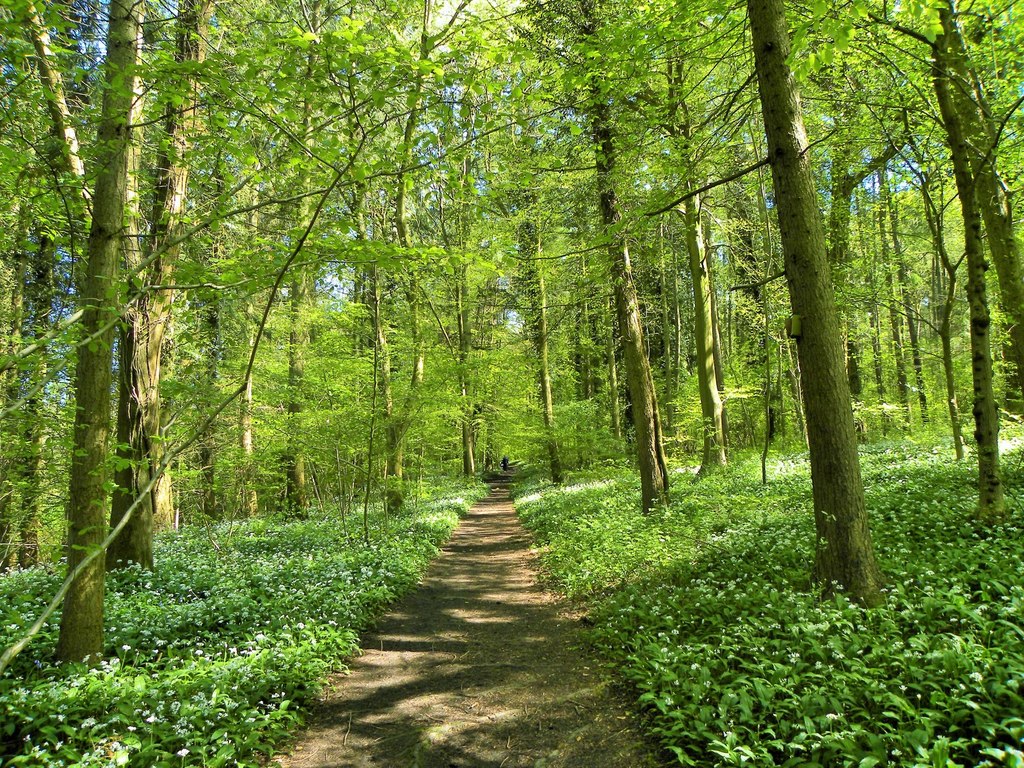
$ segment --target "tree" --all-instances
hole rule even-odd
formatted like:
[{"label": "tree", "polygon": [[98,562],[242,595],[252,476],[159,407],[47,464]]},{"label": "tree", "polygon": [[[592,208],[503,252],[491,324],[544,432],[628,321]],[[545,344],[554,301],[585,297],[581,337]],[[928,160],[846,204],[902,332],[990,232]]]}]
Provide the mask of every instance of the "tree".
[{"label": "tree", "polygon": [[1005,502],[1000,473],[999,438],[999,420],[994,393],[990,335],[991,318],[988,304],[986,280],[988,265],[984,255],[978,169],[972,166],[971,140],[962,115],[971,108],[962,103],[967,98],[961,89],[963,85],[953,78],[959,59],[961,41],[952,31],[949,8],[939,10],[944,30],[932,46],[933,62],[932,74],[935,91],[949,147],[964,225],[964,245],[967,267],[967,293],[969,306],[971,353],[974,397],[973,410],[978,461],[978,515],[985,519],[999,519],[1005,512]]},{"label": "tree", "polygon": [[[124,255],[132,286],[142,294],[126,308],[119,344],[119,398],[117,428],[122,464],[115,475],[118,489],[113,495],[111,526],[116,527],[153,478],[164,454],[162,430],[163,422],[160,392],[165,339],[171,319],[173,292],[169,287],[181,249],[181,231],[189,178],[188,145],[197,129],[197,79],[194,67],[204,61],[208,19],[212,11],[212,0],[188,0],[180,9],[176,32],[174,62],[179,71],[189,72],[164,95],[163,134],[157,161],[153,210],[148,248],[144,251],[135,240],[128,240]],[[173,525],[174,515],[171,503],[170,476],[165,470],[114,540],[107,555],[110,565],[135,563],[150,569],[154,566],[152,546],[154,526],[167,529]],[[133,217],[138,227],[138,190],[134,191],[128,203],[135,208]],[[138,156],[129,171],[133,184],[138,184]],[[162,286],[156,291],[148,286]]]},{"label": "tree", "polygon": [[130,166],[138,106],[139,77],[137,70],[142,39],[143,4],[124,0],[111,0],[103,76],[105,89],[98,133],[99,159],[81,300],[84,311],[80,327],[88,342],[79,349],[75,373],[75,415],[70,485],[68,548],[68,570],[75,576],[64,602],[57,652],[60,661],[96,661],[103,652],[103,614],[105,553],[101,548],[105,535],[107,493],[105,480],[110,422],[109,405],[114,334],[119,308],[116,277],[127,234],[124,229],[128,201]]},{"label": "tree", "polygon": [[[562,482],[562,469],[558,442],[555,434],[554,407],[549,361],[549,336],[547,294],[542,266],[536,261],[541,249],[541,241],[536,223],[528,218],[519,224],[518,232],[519,238],[518,249],[521,262],[522,280],[528,304],[528,317],[534,349],[539,363],[537,374],[541,409],[542,413],[550,473],[553,482],[558,483]],[[525,215],[529,217],[531,213],[528,209]]]},{"label": "tree", "polygon": [[[592,123],[602,234],[609,260],[620,340],[624,354],[641,484],[642,508],[645,512],[668,502],[669,480],[656,391],[644,341],[644,331],[628,245],[621,230],[621,214],[615,186],[616,158],[615,136],[609,99],[613,94],[607,92],[609,84],[593,72],[588,107]],[[582,0],[583,41],[595,45],[600,23],[597,2],[593,0]]]},{"label": "tree", "polygon": [[857,453],[857,442],[843,348],[825,244],[824,231],[812,172],[798,89],[788,62],[790,43],[783,0],[748,0],[747,4],[763,118],[767,140],[792,311],[791,333],[797,340],[808,436],[816,531],[814,577],[826,594],[840,588],[868,607],[882,603],[882,577],[874,555]]}]

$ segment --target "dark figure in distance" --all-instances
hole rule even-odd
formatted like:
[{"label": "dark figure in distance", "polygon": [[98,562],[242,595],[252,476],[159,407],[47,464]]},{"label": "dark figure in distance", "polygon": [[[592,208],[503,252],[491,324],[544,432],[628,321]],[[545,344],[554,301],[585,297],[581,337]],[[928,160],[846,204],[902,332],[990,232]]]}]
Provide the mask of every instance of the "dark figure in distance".
[{"label": "dark figure in distance", "polygon": [[503,456],[500,463],[501,465],[502,471],[507,472],[509,468],[509,460],[507,456]]}]

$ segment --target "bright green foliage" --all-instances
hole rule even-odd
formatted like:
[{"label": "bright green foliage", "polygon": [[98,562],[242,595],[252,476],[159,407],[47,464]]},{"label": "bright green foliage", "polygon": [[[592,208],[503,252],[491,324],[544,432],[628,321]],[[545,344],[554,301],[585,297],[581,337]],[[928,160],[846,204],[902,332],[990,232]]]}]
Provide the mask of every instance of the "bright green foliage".
[{"label": "bright green foliage", "polygon": [[533,494],[518,501],[524,518],[548,545],[545,562],[560,586],[591,604],[596,644],[634,686],[652,716],[652,729],[683,766],[912,766],[1021,765],[1024,751],[1024,556],[1021,546],[1019,498],[1024,485],[1020,447],[1007,454],[1008,480],[1019,503],[1015,521],[993,530],[973,523],[972,476],[967,466],[951,466],[942,450],[887,445],[868,448],[861,457],[879,557],[890,580],[885,607],[866,611],[842,598],[820,605],[809,588],[807,569],[813,539],[806,466],[800,461],[777,463],[770,486],[761,486],[750,462],[698,483],[700,497],[678,493],[674,505],[659,516],[638,516],[634,483],[610,473],[601,481]]},{"label": "bright green foliage", "polygon": [[[0,752],[11,766],[105,766],[258,765],[257,756],[285,738],[303,718],[299,707],[316,694],[327,670],[336,669],[357,650],[357,634],[397,596],[414,585],[464,512],[486,489],[478,483],[457,487],[449,483],[446,489],[432,488],[425,498],[409,503],[409,512],[387,523],[377,514],[371,521],[378,535],[365,547],[355,529],[350,540],[336,517],[292,523],[264,520],[187,528],[158,540],[159,569],[151,574],[129,569],[111,574],[108,581],[107,661],[94,670],[50,665],[58,621],[55,617],[31,651],[22,655],[0,681]],[[0,646],[16,638],[56,587],[58,575],[42,569],[26,569],[0,579],[0,603],[6,607],[0,628]]]}]

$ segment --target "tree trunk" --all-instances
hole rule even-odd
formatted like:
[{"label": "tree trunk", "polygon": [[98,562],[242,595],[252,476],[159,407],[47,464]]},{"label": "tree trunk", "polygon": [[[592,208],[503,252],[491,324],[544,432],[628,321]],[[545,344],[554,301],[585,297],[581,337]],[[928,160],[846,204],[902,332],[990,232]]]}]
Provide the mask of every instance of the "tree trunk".
[{"label": "tree trunk", "polygon": [[54,65],[50,37],[46,24],[39,14],[33,3],[29,2],[24,8],[24,22],[35,51],[36,67],[43,85],[47,92],[46,105],[50,118],[52,134],[61,144],[63,156],[63,165],[82,183],[81,196],[87,203],[91,197],[84,183],[85,171],[76,129],[72,121],[62,75]]},{"label": "tree trunk", "polygon": [[930,181],[927,175],[922,174],[921,185],[925,216],[928,224],[936,254],[936,259],[941,265],[947,276],[937,331],[941,342],[944,379],[948,412],[953,440],[956,461],[964,459],[964,451],[959,409],[956,393],[952,349],[952,315],[955,308],[958,262],[954,264],[950,258],[945,243],[942,210],[932,199],[929,187]]},{"label": "tree trunk", "polygon": [[809,447],[809,440],[806,420],[804,416],[804,399],[800,383],[801,379],[798,360],[794,358],[792,350],[793,345],[787,341],[785,343],[787,362],[787,375],[794,404],[795,419],[804,445]]},{"label": "tree trunk", "polygon": [[662,370],[665,397],[664,422],[665,431],[670,436],[674,434],[675,391],[674,382],[673,362],[675,358],[673,324],[672,320],[670,295],[674,290],[674,275],[670,275],[666,263],[664,252],[664,222],[659,229],[659,268],[658,272],[661,316],[661,334],[663,342],[662,353]]},{"label": "tree trunk", "polygon": [[463,264],[460,268],[457,298],[457,313],[459,344],[459,386],[462,405],[462,444],[463,474],[468,477],[474,476],[476,471],[475,462],[475,439],[473,419],[475,410],[470,396],[469,377],[469,365],[472,346],[472,331],[470,323],[470,297],[467,266]]},{"label": "tree trunk", "polygon": [[[971,152],[961,116],[964,110],[957,108],[957,100],[965,98],[959,86],[952,78],[955,38],[945,34],[938,37],[933,47],[933,82],[951,156],[964,224],[965,249],[967,265],[967,294],[970,316],[970,334],[974,398],[973,411],[978,460],[978,516],[993,521],[1005,515],[1005,501],[1000,473],[999,436],[999,421],[994,392],[990,336],[990,316],[987,297],[986,276],[988,265],[984,257],[982,234],[982,219],[977,200],[977,180],[971,166]],[[951,22],[945,17],[949,10],[939,10],[946,29]]]},{"label": "tree trunk", "polygon": [[[312,282],[307,268],[301,267],[290,283],[288,381],[289,442],[285,458],[286,474],[286,505],[290,513],[301,517],[306,515],[309,504],[309,489],[307,480],[305,454],[300,437],[304,431],[300,421],[304,408],[304,391],[305,354],[309,344],[308,321],[304,314],[311,301]],[[308,222],[309,210],[302,210],[299,220]]]},{"label": "tree trunk", "polygon": [[797,338],[807,423],[816,529],[815,579],[827,595],[840,587],[854,599],[869,606],[882,604],[882,576],[875,560],[857,454],[857,442],[838,315],[826,251],[824,234],[796,83],[787,63],[790,44],[783,0],[747,0],[761,104],[767,137],[793,317],[800,322]]},{"label": "tree trunk", "polygon": [[115,320],[120,312],[116,296],[117,270],[125,237],[124,225],[129,187],[128,180],[138,86],[137,67],[141,48],[143,3],[111,0],[103,78],[106,84],[97,142],[100,154],[88,244],[86,270],[80,294],[85,311],[81,322],[83,334],[95,340],[79,348],[75,372],[75,417],[71,463],[68,544],[68,573],[77,573],[64,600],[56,654],[60,661],[97,661],[103,652],[103,617],[105,554],[100,548],[105,537],[107,495],[105,473],[110,425],[110,391]]},{"label": "tree trunk", "polygon": [[685,235],[694,300],[694,330],[697,376],[702,415],[702,443],[703,447],[701,473],[726,464],[722,401],[718,390],[714,353],[714,340],[711,305],[711,288],[708,270],[708,258],[698,216],[699,201],[693,196],[684,201],[682,215],[685,227]]},{"label": "tree trunk", "polygon": [[[0,457],[0,574],[13,567],[17,560],[18,542],[16,538],[18,530],[18,517],[15,513],[19,495],[15,481],[18,474],[17,469],[23,460],[17,432],[15,414],[11,413],[0,421],[0,436],[5,452]],[[25,296],[24,287],[28,270],[28,257],[25,247],[25,232],[20,226],[12,262],[14,267],[7,309],[9,316],[5,354],[13,357],[21,349],[24,316]],[[3,396],[3,408],[13,407],[20,398],[21,391],[18,367],[13,367],[0,373]]]},{"label": "tree trunk", "polygon": [[[412,358],[409,388],[400,412],[389,418],[387,430],[388,453],[385,476],[401,481],[404,473],[404,455],[405,443],[419,391],[423,381],[425,358],[425,347],[420,328],[420,290],[418,276],[414,268],[409,270],[405,292],[408,303]],[[398,244],[402,249],[412,249],[412,240],[409,232],[407,202],[407,173],[412,160],[415,136],[423,109],[424,72],[417,67],[409,97],[410,108],[404,125],[399,168],[395,181],[395,198],[394,223]],[[418,63],[428,60],[435,43],[429,31],[433,9],[432,0],[423,0],[423,5],[418,56]],[[402,494],[398,486],[389,490],[388,507],[393,509],[402,505]]]},{"label": "tree trunk", "polygon": [[[307,517],[310,500],[310,489],[307,474],[305,450],[301,436],[305,431],[301,419],[305,408],[305,358],[310,339],[307,311],[312,303],[314,291],[314,278],[308,266],[299,266],[290,281],[289,296],[288,391],[287,405],[289,432],[284,462],[286,475],[285,504],[288,513],[301,518]],[[302,106],[303,143],[308,146],[314,139],[312,99],[307,95]],[[298,206],[297,223],[300,227],[310,226],[313,209],[313,198],[307,195]],[[309,14],[311,34],[319,33],[319,3],[313,3]],[[311,48],[306,57],[306,78],[312,80],[316,55]],[[298,186],[308,191],[311,182],[307,173],[302,172]]]},{"label": "tree trunk", "polygon": [[605,337],[605,353],[607,372],[609,409],[611,433],[618,442],[623,438],[620,413],[619,390],[616,357],[616,344],[615,321],[610,301],[607,308],[608,318],[608,327]]},{"label": "tree trunk", "polygon": [[[166,288],[145,293],[127,310],[121,335],[119,399],[119,403],[117,432],[124,467],[115,474],[118,490],[113,497],[111,527],[116,526],[163,462],[161,384],[163,347],[171,318],[174,291]],[[198,129],[196,75],[172,84],[182,90],[179,106],[169,103],[164,112],[165,143],[158,158],[149,252],[158,254],[150,266],[143,267],[143,254],[137,244],[130,244],[125,253],[128,272],[142,283],[164,286],[170,284],[180,251],[181,220],[184,212],[189,173],[187,161],[188,142]],[[158,485],[139,506],[111,546],[108,559],[110,565],[137,563],[146,568],[153,568],[152,539],[154,528],[172,528],[174,515],[169,476],[163,472]],[[182,6],[178,23],[175,60],[178,65],[200,63],[205,57],[206,30],[213,0],[190,0]],[[130,177],[136,185],[138,157],[133,158]],[[128,200],[137,215],[137,190]]]},{"label": "tree trunk", "polygon": [[[955,114],[963,140],[963,149],[974,179],[976,204],[984,223],[993,264],[997,275],[1001,297],[1001,306],[1006,316],[1010,353],[1010,379],[1024,402],[1024,265],[1014,230],[1013,209],[1009,191],[997,168],[999,132],[1001,128],[989,107],[979,76],[974,70],[951,2],[941,4],[938,12],[944,34],[932,44],[936,66],[941,68],[948,92],[947,108]],[[948,121],[943,111],[943,122]]]},{"label": "tree trunk", "polygon": [[[914,369],[915,383],[921,414],[922,423],[928,424],[927,396],[923,373],[923,364],[918,334],[918,314],[909,297],[910,290],[908,271],[902,241],[899,235],[899,219],[896,202],[891,190],[887,190],[888,194],[886,195],[894,257],[896,265],[896,293],[901,303],[900,307],[904,318],[911,350],[911,361]],[[909,402],[907,405],[909,418]]]},{"label": "tree trunk", "polygon": [[[242,453],[242,465],[239,472],[239,483],[241,498],[241,513],[243,517],[250,518],[256,516],[259,511],[258,493],[255,487],[255,478],[253,428],[253,380],[252,371],[246,370],[245,375],[244,386],[241,398],[239,412],[239,442]],[[249,344],[250,348],[255,341],[252,333],[250,332]]]},{"label": "tree trunk", "polygon": [[[383,316],[383,275],[380,269],[374,264],[372,271],[369,295],[371,302],[371,317],[373,325],[374,341],[373,345],[375,366],[375,397],[379,394],[384,410],[385,429],[388,445],[388,453],[385,464],[385,482],[394,472],[394,468],[391,464],[395,447],[399,442],[392,432],[396,429],[391,378],[391,362],[386,323]],[[372,483],[368,464],[368,473],[364,479],[367,485],[367,494]]]},{"label": "tree trunk", "polygon": [[[28,567],[39,562],[39,539],[43,502],[43,474],[45,467],[44,451],[47,439],[46,416],[41,412],[42,388],[46,378],[47,361],[45,353],[41,353],[37,363],[27,378],[28,397],[24,409],[25,418],[24,441],[26,454],[21,470],[22,492],[22,517],[20,523],[19,566]],[[39,344],[50,330],[53,295],[53,267],[55,260],[54,242],[46,234],[39,234],[39,246],[26,292],[26,318],[34,340]]]},{"label": "tree trunk", "polygon": [[[712,357],[714,365],[715,385],[721,405],[721,440],[724,452],[728,452],[730,435],[728,411],[725,405],[725,378],[724,355],[720,326],[717,293],[715,289],[715,282],[713,261],[709,247],[712,241],[709,216],[703,215],[702,220],[702,237],[701,250],[704,255],[704,265],[706,269],[712,343]],[[726,336],[729,340],[729,354],[732,355],[732,315],[731,310],[726,312],[729,323]]]},{"label": "tree trunk", "polygon": [[538,381],[547,450],[552,481],[559,484],[562,480],[562,468],[555,431],[553,400],[548,351],[548,328],[545,283],[542,269],[536,261],[540,250],[540,241],[538,229],[533,221],[525,221],[520,224],[518,233],[520,258],[523,266],[524,284],[530,303],[529,317],[535,350],[539,360]]},{"label": "tree trunk", "polygon": [[[877,173],[880,198],[877,216],[882,267],[884,273],[887,294],[892,348],[899,400],[904,416],[904,425],[910,427],[909,387],[907,379],[903,341],[903,322],[902,311],[904,302],[893,277],[897,269],[891,249],[886,224],[886,218],[890,204],[890,192],[886,170],[882,168]],[[893,243],[896,239],[896,234],[892,233]],[[899,259],[899,253],[895,253],[895,259]]]},{"label": "tree trunk", "polygon": [[[201,473],[201,484],[202,514],[205,521],[214,521],[221,519],[221,508],[218,503],[216,489],[216,466],[217,424],[214,420],[205,429],[198,443],[199,464]],[[220,375],[219,368],[222,355],[222,343],[220,329],[220,317],[219,296],[215,294],[198,307],[201,311],[205,339],[206,373],[206,385],[211,393],[219,393],[218,383]],[[215,259],[220,245],[214,245]]]},{"label": "tree trunk", "polygon": [[[629,388],[641,483],[643,511],[647,512],[659,505],[667,503],[669,483],[655,387],[644,343],[644,335],[637,292],[634,284],[628,247],[618,228],[621,217],[614,185],[615,148],[608,104],[595,94],[592,104],[593,131],[596,144],[596,161],[603,230],[611,265],[611,276],[626,367],[627,383]],[[589,22],[593,24],[593,8],[586,5],[590,10]]]}]

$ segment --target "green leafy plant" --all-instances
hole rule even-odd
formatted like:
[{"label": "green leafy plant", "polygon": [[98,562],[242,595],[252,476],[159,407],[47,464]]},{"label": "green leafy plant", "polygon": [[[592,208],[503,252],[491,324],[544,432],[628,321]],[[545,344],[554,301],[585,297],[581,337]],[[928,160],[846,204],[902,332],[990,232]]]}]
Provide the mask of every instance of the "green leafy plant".
[{"label": "green leafy plant", "polygon": [[[843,597],[819,603],[809,581],[813,534],[807,467],[798,459],[776,462],[770,485],[762,487],[753,461],[740,461],[722,474],[677,484],[673,505],[656,515],[639,515],[635,484],[621,476],[522,495],[518,502],[522,517],[544,542],[547,572],[565,592],[588,603],[594,625],[591,637],[618,673],[632,683],[650,716],[650,728],[682,766],[915,766],[1021,765],[1024,703],[1024,557],[1019,501],[1008,523],[989,529],[973,521],[972,468],[948,463],[945,451],[928,447],[880,445],[864,450],[862,462],[876,542],[888,581],[885,606],[866,611]],[[1020,449],[1009,455],[1011,497],[1021,499]]]},{"label": "green leafy plant", "polygon": [[[327,672],[340,666],[358,650],[358,634],[396,597],[414,585],[463,512],[487,490],[482,484],[450,485],[432,488],[404,514],[387,522],[379,509],[372,517],[376,534],[370,546],[349,538],[336,517],[299,522],[261,520],[190,527],[159,539],[157,571],[126,569],[109,575],[107,587],[107,659],[97,668],[52,665],[51,656],[56,637],[57,617],[0,681],[0,755],[9,766],[257,766],[257,756],[288,737],[302,719],[302,706],[316,694]],[[60,579],[58,573],[35,567],[0,578],[0,605],[6,606],[0,628],[0,645],[7,645],[30,623]]]}]

